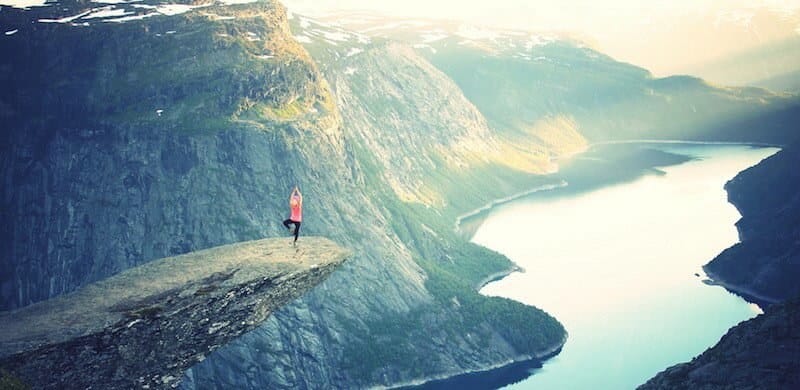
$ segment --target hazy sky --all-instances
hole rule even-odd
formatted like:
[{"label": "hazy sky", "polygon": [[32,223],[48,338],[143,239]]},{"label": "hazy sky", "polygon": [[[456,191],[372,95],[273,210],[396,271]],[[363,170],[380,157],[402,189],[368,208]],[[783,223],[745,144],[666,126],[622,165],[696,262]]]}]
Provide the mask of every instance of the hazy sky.
[{"label": "hazy sky", "polygon": [[490,26],[499,26],[533,30],[553,30],[572,33],[588,41],[599,49],[619,59],[641,65],[659,74],[676,73],[725,56],[740,50],[800,34],[800,0],[580,0],[543,1],[539,0],[496,0],[475,2],[458,0],[284,0],[291,11],[313,15],[338,10],[368,10],[399,16],[435,18],[462,20]]},{"label": "hazy sky", "polygon": [[[347,10],[369,11],[394,16],[456,20],[482,25],[537,31],[554,31],[571,34],[612,57],[647,68],[658,76],[680,73],[696,74],[712,81],[717,74],[723,83],[742,83],[799,69],[800,55],[774,53],[788,46],[782,45],[771,53],[772,59],[762,59],[760,54],[751,54],[747,62],[726,61],[731,55],[757,47],[794,38],[800,48],[800,0],[506,0],[463,1],[458,0],[281,0],[291,11],[312,16]],[[42,3],[46,0],[0,0],[0,4],[26,5]],[[737,69],[740,63],[748,63],[744,72]]]}]

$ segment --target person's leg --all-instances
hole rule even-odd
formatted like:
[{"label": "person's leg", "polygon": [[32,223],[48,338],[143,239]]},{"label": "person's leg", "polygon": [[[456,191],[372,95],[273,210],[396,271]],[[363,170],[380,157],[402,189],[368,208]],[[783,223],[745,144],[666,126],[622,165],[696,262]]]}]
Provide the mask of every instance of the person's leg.
[{"label": "person's leg", "polygon": [[295,226],[294,237],[294,242],[296,242],[298,238],[299,234],[300,226],[301,226],[301,222],[294,222]]},{"label": "person's leg", "polygon": [[289,225],[290,225],[291,221],[292,223],[291,219],[287,219],[283,221],[283,225],[285,226],[287,230],[289,230],[291,229]]}]

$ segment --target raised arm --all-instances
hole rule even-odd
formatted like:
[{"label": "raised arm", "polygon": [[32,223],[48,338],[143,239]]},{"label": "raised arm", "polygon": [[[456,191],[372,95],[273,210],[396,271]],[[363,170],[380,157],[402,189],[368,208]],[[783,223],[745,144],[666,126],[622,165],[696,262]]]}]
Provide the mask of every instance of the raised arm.
[{"label": "raised arm", "polygon": [[291,204],[291,200],[296,194],[299,198],[299,201],[302,205],[302,195],[298,187],[296,186],[295,186],[290,197],[290,202]]}]

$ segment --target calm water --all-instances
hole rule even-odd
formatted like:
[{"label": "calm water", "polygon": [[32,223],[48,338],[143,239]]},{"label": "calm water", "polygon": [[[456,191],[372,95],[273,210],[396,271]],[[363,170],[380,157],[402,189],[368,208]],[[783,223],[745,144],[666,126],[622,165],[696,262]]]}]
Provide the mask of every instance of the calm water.
[{"label": "calm water", "polygon": [[562,322],[569,332],[569,339],[561,354],[547,362],[530,377],[509,387],[516,389],[632,389],[666,367],[690,359],[718,341],[728,328],[757,314],[758,309],[721,288],[704,284],[701,266],[739,240],[734,224],[740,216],[728,201],[723,185],[737,173],[774,153],[777,149],[740,146],[660,145],[657,149],[700,158],[679,165],[662,168],[666,175],[649,175],[630,182],[561,197],[531,196],[493,209],[473,238],[474,242],[502,253],[527,270],[486,286],[481,292],[486,295],[503,296],[543,308]]}]

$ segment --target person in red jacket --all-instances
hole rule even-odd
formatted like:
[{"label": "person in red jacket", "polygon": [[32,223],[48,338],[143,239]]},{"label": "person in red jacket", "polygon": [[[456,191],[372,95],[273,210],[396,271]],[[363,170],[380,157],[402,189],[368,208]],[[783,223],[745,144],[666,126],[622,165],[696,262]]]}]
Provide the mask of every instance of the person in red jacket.
[{"label": "person in red jacket", "polygon": [[289,199],[290,210],[291,212],[289,219],[283,220],[283,224],[292,234],[291,224],[295,225],[293,233],[294,235],[294,239],[293,244],[296,244],[297,241],[302,220],[302,208],[303,200],[302,195],[298,187],[296,185]]}]

